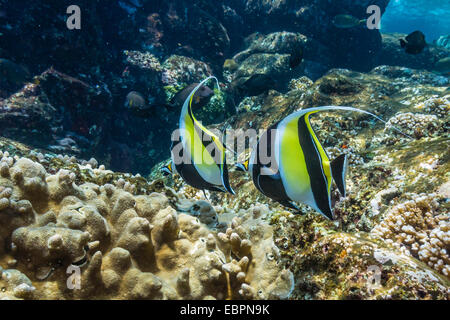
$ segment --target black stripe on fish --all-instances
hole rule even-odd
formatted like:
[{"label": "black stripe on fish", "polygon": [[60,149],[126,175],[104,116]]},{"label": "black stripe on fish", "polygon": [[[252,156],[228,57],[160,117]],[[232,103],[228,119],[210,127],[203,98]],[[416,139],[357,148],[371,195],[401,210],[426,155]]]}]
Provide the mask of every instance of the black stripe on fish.
[{"label": "black stripe on fish", "polygon": [[308,127],[309,121],[309,115],[305,114],[298,119],[298,134],[300,145],[304,154],[307,169],[310,179],[310,183],[315,202],[317,206],[324,215],[330,219],[333,219],[333,216],[330,204],[327,179],[323,171],[322,159],[319,152],[319,149],[316,145],[313,137],[315,134],[311,128],[311,132]]},{"label": "black stripe on fish", "polygon": [[218,191],[223,192],[225,191],[214,185],[209,183],[202,178],[193,164],[188,164],[182,163],[175,166],[177,171],[182,178],[191,186],[195,188],[203,190],[204,189],[212,191]]},{"label": "black stripe on fish", "polygon": [[[184,159],[185,154],[184,153],[184,149],[181,149],[179,156],[184,160],[179,164],[174,163],[176,170],[183,180],[187,182],[191,186],[198,189],[205,189],[213,191],[217,191],[224,192],[224,190],[220,189],[216,186],[206,181],[201,177],[193,163],[187,163],[186,159]],[[175,145],[176,144],[172,144],[171,151],[172,152],[172,150]]]},{"label": "black stripe on fish", "polygon": [[223,165],[222,176],[223,184],[226,190],[230,193],[234,195],[235,195],[235,193],[231,186],[229,182],[228,170],[226,162],[226,157],[224,157],[224,161]]},{"label": "black stripe on fish", "polygon": [[272,134],[273,130],[277,130],[279,122],[270,127],[267,131],[262,134],[257,144],[256,154],[256,158],[255,162],[252,166],[252,175],[254,184],[261,193],[272,199],[281,203],[287,201],[292,201],[287,195],[282,181],[280,176],[279,169],[271,175],[261,174],[263,169],[277,164],[272,163],[268,164],[261,164],[260,154],[261,142],[263,142],[267,145],[266,156],[273,161],[275,161],[275,155],[272,154],[272,150],[275,150],[274,145],[274,141],[272,138]]}]

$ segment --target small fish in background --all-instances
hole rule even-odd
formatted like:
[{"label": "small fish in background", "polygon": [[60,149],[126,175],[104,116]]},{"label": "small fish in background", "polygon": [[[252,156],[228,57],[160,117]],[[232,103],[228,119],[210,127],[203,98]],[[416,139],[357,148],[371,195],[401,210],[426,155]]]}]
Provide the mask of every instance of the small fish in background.
[{"label": "small fish in background", "polygon": [[446,57],[437,61],[434,67],[434,70],[435,72],[440,74],[449,76],[450,74],[450,57]]},{"label": "small fish in background", "polygon": [[399,39],[401,48],[404,48],[406,53],[411,54],[419,54],[424,50],[427,45],[426,41],[425,40],[425,35],[420,31],[415,31],[410,34],[404,39]]},{"label": "small fish in background", "polygon": [[[151,117],[154,113],[156,109],[163,108],[169,111],[180,108],[193,90],[199,83],[194,83],[181,90],[173,97],[169,103],[155,101],[155,98],[151,98],[148,103],[146,99],[142,94],[136,91],[132,91],[127,94],[124,105],[126,108],[130,109],[135,116],[144,117],[144,118]],[[203,85],[195,91],[192,101],[192,108],[202,108],[209,102],[214,93],[208,86]]]},{"label": "small fish in background", "polygon": [[254,74],[242,83],[237,85],[234,85],[238,90],[240,94],[248,96],[256,96],[266,92],[267,91],[274,88],[276,85],[275,81],[269,76],[265,74]]},{"label": "small fish in background", "polygon": [[345,14],[340,14],[335,16],[332,20],[333,25],[338,28],[343,29],[347,29],[354,28],[358,26],[366,24],[367,20],[365,19],[359,19],[351,15]]},{"label": "small fish in background", "polygon": [[145,109],[147,106],[146,100],[144,96],[140,93],[136,91],[132,91],[127,94],[125,101],[125,107],[132,109],[132,108],[141,109]]},{"label": "small fish in background", "polygon": [[[330,111],[335,110],[352,111],[367,114],[385,123],[382,119],[371,113],[357,108],[338,106],[326,106],[304,109],[293,113],[272,126],[263,133],[253,149],[249,159],[241,164],[236,164],[236,169],[240,171],[248,171],[252,178],[254,185],[261,193],[284,206],[296,210],[300,209],[292,202],[300,202],[308,205],[328,219],[334,219],[331,201],[331,193],[332,181],[334,180],[340,194],[344,197],[346,196],[346,175],[348,162],[346,154],[342,154],[331,161],[318,139],[311,125],[309,117],[313,114],[322,111]],[[268,165],[266,159],[261,159],[261,155],[269,155],[273,160]]]},{"label": "small fish in background", "polygon": [[[201,108],[208,104],[211,98],[214,94],[214,91],[207,86],[203,85],[195,91],[193,97],[193,106],[196,108]],[[167,105],[172,108],[176,108],[182,106],[187,98],[191,93],[200,83],[192,83],[179,91],[175,95],[170,101],[171,102]]]},{"label": "small fish in background", "polygon": [[224,61],[223,68],[223,69],[229,71],[229,72],[233,72],[237,70],[239,66],[237,62],[233,59],[227,59]]},{"label": "small fish in background", "polygon": [[0,58],[0,83],[5,81],[13,85],[19,85],[25,82],[30,79],[30,73],[27,68],[23,66],[13,62],[7,59]]},{"label": "small fish in background", "polygon": [[301,46],[296,46],[293,50],[290,55],[289,64],[291,69],[293,69],[300,65],[303,60],[303,48],[299,47]]}]

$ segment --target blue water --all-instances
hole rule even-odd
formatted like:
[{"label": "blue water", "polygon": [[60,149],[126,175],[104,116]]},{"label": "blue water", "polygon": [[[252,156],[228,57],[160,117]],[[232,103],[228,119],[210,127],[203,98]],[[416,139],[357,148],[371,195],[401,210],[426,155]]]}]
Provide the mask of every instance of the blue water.
[{"label": "blue water", "polygon": [[421,30],[426,36],[427,42],[431,42],[443,35],[450,34],[450,0],[391,0],[382,19],[381,28],[381,32],[398,32],[408,34],[416,30]]}]

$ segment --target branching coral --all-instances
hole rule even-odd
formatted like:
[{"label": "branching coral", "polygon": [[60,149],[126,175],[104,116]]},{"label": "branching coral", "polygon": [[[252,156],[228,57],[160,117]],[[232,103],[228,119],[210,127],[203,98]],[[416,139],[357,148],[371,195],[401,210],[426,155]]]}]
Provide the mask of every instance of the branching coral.
[{"label": "branching coral", "polygon": [[441,119],[449,115],[450,105],[450,95],[446,95],[442,97],[433,97],[429,99],[428,99],[422,103],[418,104],[415,108],[419,109],[423,112],[434,114],[438,115]]},{"label": "branching coral", "polygon": [[403,132],[411,136],[418,138],[425,136],[431,136],[435,133],[441,131],[442,124],[438,117],[434,115],[416,114],[411,113],[400,113],[390,119],[389,120],[386,125],[386,129],[390,129],[394,127],[400,128]]},{"label": "branching coral", "polygon": [[371,234],[403,248],[403,251],[412,255],[426,263],[431,267],[447,276],[450,276],[450,259],[448,254],[448,250],[450,245],[450,222],[448,213],[440,213],[439,206],[435,194],[424,194],[420,195],[414,195],[413,199],[395,206],[386,214],[383,221],[372,230]]}]

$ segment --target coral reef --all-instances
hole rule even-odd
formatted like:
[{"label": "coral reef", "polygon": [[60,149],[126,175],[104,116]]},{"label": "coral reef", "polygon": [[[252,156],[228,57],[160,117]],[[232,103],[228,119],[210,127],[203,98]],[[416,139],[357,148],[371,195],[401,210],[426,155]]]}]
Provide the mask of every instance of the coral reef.
[{"label": "coral reef", "polygon": [[185,85],[190,84],[195,82],[199,82],[209,76],[212,75],[212,71],[209,65],[203,62],[184,56],[172,55],[165,60],[162,66],[164,70],[162,74],[162,81],[164,85]]},{"label": "coral reef", "polygon": [[293,265],[296,270],[298,288],[292,297],[307,299],[418,299],[448,299],[448,282],[424,267],[417,261],[395,251],[386,248],[381,244],[377,244],[362,238],[347,234],[334,234],[317,239],[310,247],[294,257]]},{"label": "coral reef", "polygon": [[[279,263],[280,255],[273,241],[271,227],[261,219],[264,209],[257,207],[239,213],[231,223],[219,222],[215,209],[206,202],[193,202],[167,189],[168,197],[163,193],[143,193],[120,177],[115,185],[108,183],[99,185],[92,182],[76,183],[77,173],[62,168],[54,174],[48,174],[42,165],[27,158],[11,157],[7,151],[1,155],[0,201],[1,237],[1,264],[5,263],[12,269],[0,270],[5,286],[1,296],[5,298],[27,298],[42,299],[67,298],[178,299],[231,298],[235,299],[288,298],[293,286],[292,274]],[[95,180],[99,181],[108,173],[104,168],[92,169],[89,163],[85,167]],[[184,201],[185,213],[176,210],[170,203]],[[81,275],[78,280],[69,277],[75,269]],[[80,284],[77,290],[65,283]],[[79,168],[84,167],[76,162],[71,164]],[[217,228],[219,224],[225,233],[219,232]]]},{"label": "coral reef", "polygon": [[[284,32],[276,32],[264,35],[258,33],[252,34],[245,39],[248,44],[246,49],[236,54],[232,60],[239,64],[234,72],[233,79],[237,80],[241,77],[247,77],[255,73],[264,74],[280,80],[294,77],[300,74],[316,79],[321,76],[331,66],[331,60],[330,55],[325,47],[321,43],[311,39],[300,33]],[[303,60],[301,66],[292,71],[289,64],[289,58],[292,53],[301,53]]]},{"label": "coral reef", "polygon": [[403,48],[399,44],[399,40],[404,38],[408,35],[406,34],[393,33],[395,34],[382,34],[382,48],[378,58],[378,62],[380,65],[403,66],[408,68],[433,70],[434,65],[439,59],[444,58],[450,54],[450,50],[447,48],[433,44],[428,44],[427,48],[419,55],[414,55],[406,54]]},{"label": "coral reef", "polygon": [[[0,60],[5,80],[0,87],[0,132],[3,136],[57,152],[82,158],[95,157],[114,170],[148,174],[149,168],[168,157],[170,145],[155,137],[168,135],[176,128],[177,110],[163,107],[178,90],[211,74],[220,75],[225,70],[223,83],[244,81],[254,73],[264,73],[278,84],[271,89],[286,92],[290,80],[306,76],[315,81],[321,77],[331,68],[348,68],[367,72],[378,64],[399,65],[432,70],[438,60],[449,53],[445,48],[430,45],[430,50],[419,57],[404,54],[398,44],[397,36],[385,36],[383,43],[379,31],[362,28],[343,30],[335,27],[331,22],[336,13],[344,11],[358,18],[366,18],[367,5],[378,5],[383,13],[389,1],[385,0],[352,2],[347,0],[341,0],[331,3],[315,0],[275,1],[230,1],[220,0],[213,3],[204,0],[186,1],[177,0],[154,2],[113,1],[105,11],[102,4],[83,0],[77,4],[89,12],[85,17],[90,24],[78,32],[69,32],[64,21],[67,7],[61,3],[50,8],[38,1],[19,10],[15,1],[2,0],[2,12],[6,12],[0,38]],[[217,123],[223,121],[237,110],[241,100],[225,89],[224,94],[205,108],[205,123]],[[125,97],[132,91],[140,92],[148,104],[143,112],[124,108]],[[297,67],[290,69],[288,56],[293,51],[303,51],[303,62]],[[35,28],[36,15],[41,18],[39,28]],[[230,70],[223,61],[235,62]]]},{"label": "coral reef", "polygon": [[[64,299],[83,298],[146,299],[385,299],[448,299],[448,210],[444,197],[448,197],[448,118],[449,102],[443,78],[431,73],[398,67],[381,66],[366,74],[336,68],[314,82],[304,76],[291,80],[286,94],[270,91],[264,95],[244,98],[239,107],[240,112],[218,127],[265,128],[289,113],[306,106],[329,104],[351,105],[375,112],[387,120],[387,124],[375,124],[364,115],[344,116],[334,113],[317,114],[311,123],[332,159],[342,153],[349,154],[348,196],[343,198],[333,191],[336,221],[327,221],[302,204],[302,215],[295,215],[267,199],[255,189],[248,175],[230,170],[230,182],[239,192],[234,196],[207,192],[208,202],[203,193],[184,184],[179,176],[161,178],[158,164],[148,179],[142,176],[108,170],[94,158],[87,161],[31,148],[1,137],[0,174],[0,256],[2,297],[14,299]],[[410,139],[389,129],[392,124],[415,138]]]},{"label": "coral reef", "polygon": [[[0,0],[0,273],[0,299],[450,299],[449,250],[450,145],[450,83],[445,64],[449,55],[448,36],[444,36],[417,55],[407,54],[398,43],[405,34],[385,34],[360,26],[344,29],[332,24],[336,14],[345,13],[366,20],[368,5],[378,5],[383,15],[389,0],[273,0],[225,0],[111,1],[105,11],[103,1],[76,1],[83,10],[82,30],[66,30],[66,3],[47,4],[37,0],[24,7],[15,1]],[[374,113],[387,122],[378,121],[362,113],[327,112],[311,115],[311,124],[331,161],[342,154],[348,155],[347,194],[345,198],[332,186],[331,198],[336,219],[330,222],[302,203],[295,214],[257,191],[248,173],[236,171],[233,164],[244,161],[254,142],[240,141],[238,156],[229,151],[229,180],[237,195],[197,190],[184,183],[180,175],[163,176],[159,169],[168,163],[171,133],[177,127],[181,104],[173,99],[188,86],[214,74],[220,82],[209,102],[193,112],[209,129],[265,129],[299,109],[324,105],[351,106]],[[141,100],[138,107],[125,102],[130,92],[137,92]]]},{"label": "coral reef", "polygon": [[[248,176],[230,172],[230,182],[240,190],[234,198],[227,195],[209,198],[218,206],[237,211],[243,208],[249,208],[256,203],[269,203],[269,217],[275,230],[274,237],[284,263],[294,274],[295,284],[291,298],[312,299],[448,299],[448,276],[445,272],[448,259],[448,206],[442,197],[448,197],[448,175],[449,165],[448,140],[449,106],[448,95],[445,90],[449,79],[435,74],[401,67],[379,66],[367,74],[341,69],[331,70],[328,74],[314,82],[304,77],[290,81],[289,92],[284,94],[272,91],[265,95],[244,98],[239,106],[239,113],[226,123],[233,128],[265,128],[299,108],[315,105],[351,105],[377,113],[388,122],[376,124],[366,117],[356,114],[350,116],[334,113],[317,114],[311,121],[319,139],[324,145],[331,159],[343,153],[349,156],[349,176],[347,180],[348,195],[344,199],[336,193],[332,194],[337,219],[333,224],[314,214],[310,207],[300,206],[305,216],[296,217],[277,204],[269,201],[256,191]],[[184,186],[178,177],[163,180],[176,190],[199,200],[203,198],[201,193]],[[377,274],[381,276],[379,286],[367,285]],[[392,125],[414,138],[408,138],[393,130]],[[406,227],[405,233],[396,224],[398,220]],[[411,229],[407,225],[414,226],[415,234],[409,235]],[[413,251],[411,239],[417,242]],[[417,196],[424,192],[427,196]]]}]

